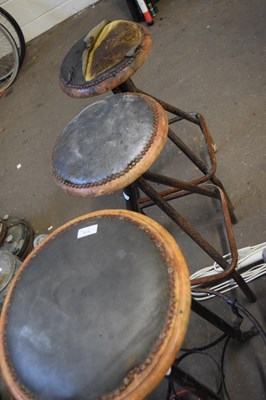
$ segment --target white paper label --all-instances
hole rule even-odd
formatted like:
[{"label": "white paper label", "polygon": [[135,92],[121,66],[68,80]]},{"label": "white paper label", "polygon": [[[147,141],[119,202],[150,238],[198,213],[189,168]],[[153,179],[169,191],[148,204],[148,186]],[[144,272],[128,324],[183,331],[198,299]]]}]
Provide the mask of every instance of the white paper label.
[{"label": "white paper label", "polygon": [[95,224],[95,225],[90,226],[79,229],[78,232],[77,237],[78,239],[81,238],[85,237],[89,235],[95,234],[97,233],[98,225],[99,224]]}]

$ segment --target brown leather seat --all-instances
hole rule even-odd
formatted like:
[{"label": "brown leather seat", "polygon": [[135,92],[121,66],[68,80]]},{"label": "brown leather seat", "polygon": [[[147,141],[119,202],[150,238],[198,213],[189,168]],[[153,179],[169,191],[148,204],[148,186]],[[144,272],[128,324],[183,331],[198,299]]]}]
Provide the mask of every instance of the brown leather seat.
[{"label": "brown leather seat", "polygon": [[151,45],[151,38],[149,32],[142,26],[136,23],[129,21],[118,20],[111,22],[104,21],[76,43],[65,57],[61,66],[60,75],[60,84],[62,88],[69,96],[82,98],[94,96],[115,88],[127,80],[145,61],[150,51]]}]

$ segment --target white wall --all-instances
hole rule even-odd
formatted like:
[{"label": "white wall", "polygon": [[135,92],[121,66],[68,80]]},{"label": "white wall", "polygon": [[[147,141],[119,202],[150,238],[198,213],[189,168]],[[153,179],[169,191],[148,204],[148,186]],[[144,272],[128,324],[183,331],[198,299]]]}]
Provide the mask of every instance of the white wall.
[{"label": "white wall", "polygon": [[72,15],[97,2],[99,0],[0,0],[0,5],[10,13],[18,22],[23,32],[26,41],[30,40],[51,28]]}]

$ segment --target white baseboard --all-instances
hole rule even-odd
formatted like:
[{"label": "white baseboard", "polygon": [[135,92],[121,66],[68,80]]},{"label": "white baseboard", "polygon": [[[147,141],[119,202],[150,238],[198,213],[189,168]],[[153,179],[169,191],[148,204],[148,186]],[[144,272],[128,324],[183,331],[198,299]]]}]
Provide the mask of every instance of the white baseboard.
[{"label": "white baseboard", "polygon": [[20,26],[27,42],[38,36],[64,20],[98,1],[99,0],[8,0],[6,1],[0,1],[0,5],[5,9],[16,19]]}]

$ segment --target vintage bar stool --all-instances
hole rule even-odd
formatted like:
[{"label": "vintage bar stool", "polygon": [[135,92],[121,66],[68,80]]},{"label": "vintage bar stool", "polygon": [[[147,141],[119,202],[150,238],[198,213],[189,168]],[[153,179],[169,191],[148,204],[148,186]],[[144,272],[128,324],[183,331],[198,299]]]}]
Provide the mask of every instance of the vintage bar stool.
[{"label": "vintage bar stool", "polygon": [[[167,378],[188,388],[194,393],[209,399],[221,400],[219,396],[179,368],[174,361],[185,337],[189,321],[191,298],[189,275],[185,260],[177,244],[170,234],[156,222],[141,214],[125,210],[100,210],[70,221],[53,232],[27,257],[13,281],[5,300],[0,322],[0,365],[5,382],[16,400],[50,399],[101,400],[142,400],[157,386],[171,366],[171,372]],[[192,309],[223,331],[240,340],[255,334],[246,334],[227,323],[193,300]]]},{"label": "vintage bar stool", "polygon": [[158,224],[145,216],[125,210],[101,210],[78,218],[57,229],[35,249],[25,261],[15,279],[5,301],[1,317],[0,334],[0,359],[3,376],[15,399],[84,399],[93,400],[122,399],[142,399],[159,384],[173,362],[186,334],[189,319],[191,298],[189,276],[185,261],[176,243],[169,233]]},{"label": "vintage bar stool", "polygon": [[[148,170],[159,155],[164,146],[168,131],[167,117],[165,112],[158,102],[148,96],[134,93],[127,93],[108,97],[87,107],[66,126],[56,142],[53,154],[53,172],[56,182],[68,193],[79,196],[97,196],[109,194],[121,189],[125,190],[128,207],[133,211],[142,212],[142,204],[139,195],[139,188],[147,195],[151,206],[156,205],[178,225],[214,260],[225,270],[221,274],[193,280],[192,285],[207,285],[212,282],[232,276],[251,302],[255,300],[255,296],[243,279],[235,270],[237,259],[237,252],[226,198],[221,188],[215,185],[196,185],[149,172]],[[206,240],[169,204],[169,200],[156,191],[149,181],[162,183],[171,187],[182,190],[183,195],[194,193],[220,200],[222,208],[232,259],[230,263]]]},{"label": "vintage bar stool", "polygon": [[[117,20],[112,22],[104,21],[76,43],[70,50],[62,62],[59,79],[61,87],[65,93],[76,98],[85,98],[104,93],[110,89],[114,93],[133,92],[146,94],[135,86],[131,77],[147,58],[151,48],[151,37],[148,30],[141,25],[130,21]],[[213,141],[207,127],[204,117],[198,113],[188,113],[153,96],[149,95],[157,100],[167,112],[176,116],[169,119],[169,125],[184,120],[197,126],[203,135],[210,163],[203,162],[169,126],[169,137],[176,145],[204,175],[190,182],[197,185],[209,180],[222,189],[227,199],[232,220],[236,222],[231,201],[222,184],[215,174],[217,165],[213,145]],[[174,199],[183,196],[183,190],[171,187],[161,196]],[[150,202],[146,197],[142,202]]]},{"label": "vintage bar stool", "polygon": [[91,31],[87,35],[76,42],[64,59],[61,66],[59,79],[61,87],[65,93],[76,98],[86,98],[104,93],[109,90],[113,90],[129,79],[134,73],[145,61],[151,49],[151,38],[148,30],[141,25],[128,21],[119,20],[111,22],[104,21]]}]

